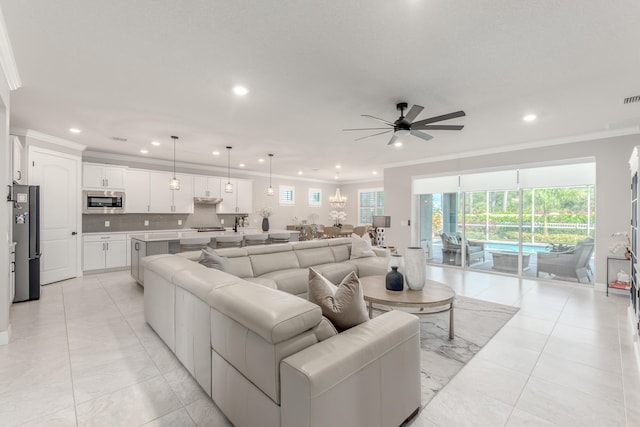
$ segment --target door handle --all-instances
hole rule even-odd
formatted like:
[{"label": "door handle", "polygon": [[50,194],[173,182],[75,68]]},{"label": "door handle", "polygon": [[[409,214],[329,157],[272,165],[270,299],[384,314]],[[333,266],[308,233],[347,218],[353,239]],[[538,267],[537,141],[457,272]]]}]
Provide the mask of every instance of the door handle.
[{"label": "door handle", "polygon": [[77,232],[73,231],[71,233],[72,237],[73,236],[77,235]]},{"label": "door handle", "polygon": [[137,252],[140,248],[139,249],[139,244],[137,241],[134,246],[134,247]]},{"label": "door handle", "polygon": [[20,170],[16,171],[18,172],[18,181],[21,181],[22,179],[22,174]]}]

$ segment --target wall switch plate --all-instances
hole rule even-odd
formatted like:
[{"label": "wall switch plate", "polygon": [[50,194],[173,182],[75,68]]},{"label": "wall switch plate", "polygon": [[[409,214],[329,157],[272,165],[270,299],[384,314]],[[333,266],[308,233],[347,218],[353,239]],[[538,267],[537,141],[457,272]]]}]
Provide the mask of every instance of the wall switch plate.
[{"label": "wall switch plate", "polygon": [[149,226],[149,220],[144,220],[144,226]]},{"label": "wall switch plate", "polygon": [[110,227],[110,221],[105,221],[104,224],[105,227]]},{"label": "wall switch plate", "polygon": [[224,219],[220,219],[220,223],[223,224],[224,224]]},{"label": "wall switch plate", "polygon": [[178,225],[182,225],[182,221],[180,218],[178,221]]}]

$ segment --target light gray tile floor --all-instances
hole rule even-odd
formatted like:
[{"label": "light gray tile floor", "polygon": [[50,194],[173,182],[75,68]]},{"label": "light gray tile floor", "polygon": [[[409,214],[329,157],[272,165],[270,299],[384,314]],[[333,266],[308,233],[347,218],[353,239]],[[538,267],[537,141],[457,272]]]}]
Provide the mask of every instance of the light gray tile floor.
[{"label": "light gray tile floor", "polygon": [[[633,341],[626,296],[605,294],[585,287],[438,267],[428,269],[430,278],[451,285],[459,295],[520,307],[520,311],[506,325],[433,399],[410,425],[415,426],[520,426],[587,425],[636,426],[640,420],[640,372],[636,345]],[[229,426],[229,422],[146,323],[143,314],[143,290],[124,271],[87,276],[45,286],[40,301],[13,304],[11,313],[12,335],[10,344],[0,347],[0,426]]]}]

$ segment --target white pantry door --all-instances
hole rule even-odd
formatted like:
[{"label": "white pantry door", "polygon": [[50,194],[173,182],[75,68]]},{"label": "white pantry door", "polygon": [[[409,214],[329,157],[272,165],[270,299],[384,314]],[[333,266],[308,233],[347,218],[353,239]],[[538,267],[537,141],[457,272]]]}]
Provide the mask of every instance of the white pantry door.
[{"label": "white pantry door", "polygon": [[79,204],[80,191],[78,186],[81,161],[80,157],[32,147],[29,153],[29,185],[40,185],[40,198],[41,258],[40,262],[41,270],[41,284],[47,284],[70,278],[76,277],[77,273],[78,252],[78,231],[81,227],[79,223],[80,219]]}]

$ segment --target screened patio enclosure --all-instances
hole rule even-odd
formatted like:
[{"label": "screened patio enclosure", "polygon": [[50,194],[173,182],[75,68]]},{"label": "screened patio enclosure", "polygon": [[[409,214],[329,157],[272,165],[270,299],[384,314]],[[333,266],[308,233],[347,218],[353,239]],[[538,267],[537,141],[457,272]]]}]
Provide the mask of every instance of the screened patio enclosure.
[{"label": "screened patio enclosure", "polygon": [[412,231],[414,243],[424,248],[428,263],[453,266],[463,268],[592,284],[594,280],[595,192],[595,163],[579,163],[569,165],[526,168],[449,176],[413,179],[416,225]]}]

